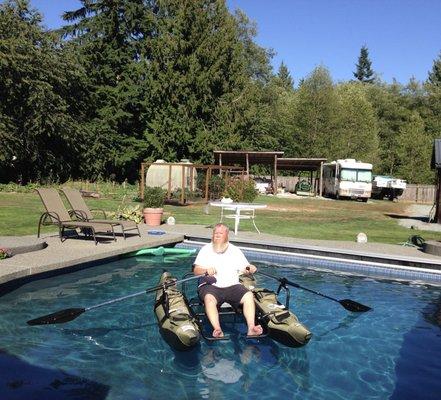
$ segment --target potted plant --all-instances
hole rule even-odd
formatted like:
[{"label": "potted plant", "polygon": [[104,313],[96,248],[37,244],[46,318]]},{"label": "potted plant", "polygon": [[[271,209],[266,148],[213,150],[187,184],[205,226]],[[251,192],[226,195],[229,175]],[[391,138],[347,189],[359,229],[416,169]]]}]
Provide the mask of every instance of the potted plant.
[{"label": "potted plant", "polygon": [[154,226],[160,226],[163,213],[163,208],[166,196],[166,191],[160,187],[146,187],[144,193],[144,207],[143,212],[144,220],[147,225]]}]

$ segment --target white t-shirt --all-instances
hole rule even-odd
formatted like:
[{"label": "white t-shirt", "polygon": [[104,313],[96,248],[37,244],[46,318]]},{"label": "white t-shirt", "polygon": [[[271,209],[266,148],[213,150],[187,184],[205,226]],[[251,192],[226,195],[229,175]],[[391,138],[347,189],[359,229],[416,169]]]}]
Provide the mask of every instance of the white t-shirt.
[{"label": "white t-shirt", "polygon": [[213,249],[212,243],[208,243],[202,247],[197,256],[195,262],[196,265],[206,268],[214,267],[216,269],[216,273],[214,276],[216,280],[215,286],[220,287],[228,287],[239,283],[239,276],[249,264],[249,263],[241,250],[233,244],[229,243],[226,251],[222,253],[216,253]]}]

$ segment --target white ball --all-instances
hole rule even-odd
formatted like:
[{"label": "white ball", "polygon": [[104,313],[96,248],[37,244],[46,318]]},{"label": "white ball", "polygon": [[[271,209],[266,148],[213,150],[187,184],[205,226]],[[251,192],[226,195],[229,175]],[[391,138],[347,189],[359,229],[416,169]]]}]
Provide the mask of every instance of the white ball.
[{"label": "white ball", "polygon": [[175,221],[176,222],[174,217],[173,216],[169,216],[171,217],[168,217],[167,221],[167,225],[175,225]]},{"label": "white ball", "polygon": [[356,238],[356,242],[361,243],[367,243],[368,239],[367,240],[367,235],[365,233],[361,232],[359,233],[358,233]]}]

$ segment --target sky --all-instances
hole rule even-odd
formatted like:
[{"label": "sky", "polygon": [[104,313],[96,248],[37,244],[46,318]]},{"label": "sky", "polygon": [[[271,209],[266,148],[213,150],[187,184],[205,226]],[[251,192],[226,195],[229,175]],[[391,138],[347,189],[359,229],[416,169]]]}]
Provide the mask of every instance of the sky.
[{"label": "sky", "polygon": [[[231,12],[238,8],[257,24],[258,35],[255,40],[260,46],[273,49],[275,54],[271,62],[276,72],[282,61],[286,64],[296,84],[311,73],[315,67],[322,65],[328,68],[334,81],[341,81],[353,79],[353,73],[362,46],[367,45],[373,69],[383,81],[390,83],[394,79],[401,83],[405,84],[413,77],[420,81],[425,81],[434,61],[441,52],[441,0],[226,0]],[[63,11],[77,9],[81,2],[77,0],[31,0],[31,4],[43,14],[45,27],[56,28],[62,24],[61,15]]]}]

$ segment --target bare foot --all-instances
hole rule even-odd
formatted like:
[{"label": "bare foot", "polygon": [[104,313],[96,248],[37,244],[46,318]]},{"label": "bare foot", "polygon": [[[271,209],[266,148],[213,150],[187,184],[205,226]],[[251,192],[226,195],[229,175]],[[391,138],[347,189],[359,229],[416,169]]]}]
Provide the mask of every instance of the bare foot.
[{"label": "bare foot", "polygon": [[249,329],[247,335],[250,336],[257,336],[262,334],[263,332],[263,330],[261,326],[259,325],[255,325],[255,326]]},{"label": "bare foot", "polygon": [[217,338],[218,337],[222,337],[224,336],[223,332],[220,328],[218,329],[214,329],[213,334],[212,333],[213,337]]}]

